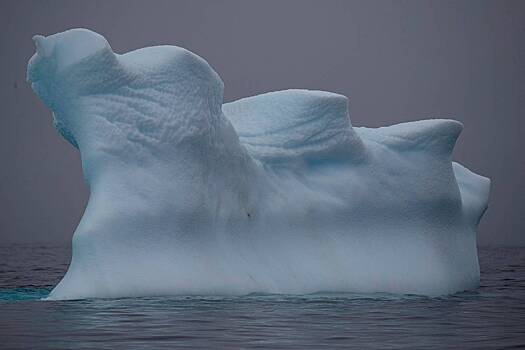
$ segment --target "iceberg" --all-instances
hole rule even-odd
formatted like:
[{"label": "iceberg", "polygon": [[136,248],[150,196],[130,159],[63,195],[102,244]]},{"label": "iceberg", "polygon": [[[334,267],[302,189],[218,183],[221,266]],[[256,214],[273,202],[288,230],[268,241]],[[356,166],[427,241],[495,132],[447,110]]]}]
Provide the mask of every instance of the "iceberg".
[{"label": "iceberg", "polygon": [[85,29],[73,29],[55,35],[34,37],[36,52],[28,63],[27,79],[36,94],[52,112],[57,131],[80,151],[84,176],[91,194],[84,214],[73,236],[71,264],[65,276],[50,294],[49,299],[170,295],[242,295],[252,293],[378,292],[441,295],[478,287],[479,283],[476,228],[487,206],[491,181],[452,161],[452,151],[463,126],[459,121],[441,119],[422,120],[378,128],[352,127],[346,96],[323,91],[291,90],[271,92],[223,104],[223,81],[204,59],[182,48],[171,46],[148,47],[117,55],[103,36]]}]

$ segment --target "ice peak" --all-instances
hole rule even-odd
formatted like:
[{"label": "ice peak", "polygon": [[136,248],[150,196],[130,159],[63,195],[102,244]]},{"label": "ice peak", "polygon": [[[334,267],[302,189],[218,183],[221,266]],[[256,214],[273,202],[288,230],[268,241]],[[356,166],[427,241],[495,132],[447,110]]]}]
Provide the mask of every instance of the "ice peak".
[{"label": "ice peak", "polygon": [[223,110],[238,132],[241,143],[245,145],[252,156],[269,164],[286,164],[299,162],[316,163],[323,159],[345,159],[354,161],[362,158],[364,154],[362,142],[353,130],[348,113],[348,99],[344,96],[335,93],[319,91],[293,89],[267,93],[242,99],[223,105]]},{"label": "ice peak", "polygon": [[450,157],[456,142],[463,128],[463,124],[455,120],[447,119],[426,119],[428,120],[413,121],[375,129],[365,128],[359,128],[359,134],[366,134],[367,137],[383,144],[391,148],[401,151],[405,150],[408,151],[425,150]]}]

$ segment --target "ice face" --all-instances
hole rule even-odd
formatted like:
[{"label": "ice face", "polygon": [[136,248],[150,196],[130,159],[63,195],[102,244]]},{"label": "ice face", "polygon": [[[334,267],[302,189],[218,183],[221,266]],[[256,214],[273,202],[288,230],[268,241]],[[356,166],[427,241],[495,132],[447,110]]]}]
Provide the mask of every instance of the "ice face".
[{"label": "ice face", "polygon": [[451,161],[451,152],[463,126],[454,120],[432,119],[373,129],[352,127],[345,96],[321,91],[295,90],[278,91],[223,104],[223,82],[205,60],[182,48],[167,46],[145,48],[118,56],[102,36],[84,29],[75,29],[47,37],[35,36],[36,53],[28,64],[28,80],[36,93],[52,111],[58,131],[81,152],[83,171],[90,188],[89,204],[74,234],[72,262],[66,275],[49,296],[56,299],[182,294],[308,293],[324,291],[384,292],[438,295],[474,288],[480,283],[476,243],[476,227],[487,206],[490,181]]}]

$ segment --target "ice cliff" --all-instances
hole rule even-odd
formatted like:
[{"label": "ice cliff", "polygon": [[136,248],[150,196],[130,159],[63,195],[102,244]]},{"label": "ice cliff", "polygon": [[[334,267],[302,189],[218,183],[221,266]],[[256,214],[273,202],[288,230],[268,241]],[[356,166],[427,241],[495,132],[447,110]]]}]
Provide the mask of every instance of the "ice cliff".
[{"label": "ice cliff", "polygon": [[73,236],[73,253],[70,269],[49,297],[56,299],[183,294],[308,293],[328,291],[412,293],[438,295],[474,288],[480,284],[476,242],[476,227],[487,206],[490,181],[451,161],[451,154],[463,124],[453,120],[435,119],[405,123],[376,129],[353,127],[349,118],[346,97],[330,92],[294,90],[272,92],[223,104],[223,82],[205,60],[184,49],[172,46],[150,47],[115,55],[105,38],[89,30],[75,29],[45,37],[35,35],[36,52],[28,63],[27,77],[34,91],[51,110],[57,131],[80,151],[85,178],[90,188],[89,204]]}]

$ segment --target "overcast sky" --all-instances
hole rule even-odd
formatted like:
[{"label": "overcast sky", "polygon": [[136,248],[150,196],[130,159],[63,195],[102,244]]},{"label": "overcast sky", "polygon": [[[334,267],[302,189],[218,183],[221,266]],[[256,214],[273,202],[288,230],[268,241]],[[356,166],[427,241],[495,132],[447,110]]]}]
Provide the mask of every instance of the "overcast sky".
[{"label": "overcast sky", "polygon": [[86,204],[89,193],[83,180],[78,152],[54,131],[51,115],[25,82],[26,63],[35,50],[31,38],[35,34],[47,35],[77,27],[89,28],[104,35],[117,53],[151,45],[170,44],[184,47],[204,57],[224,79],[226,101],[273,90],[303,88],[333,91],[349,96],[351,118],[354,125],[375,127],[431,117],[454,118],[464,123],[465,128],[455,149],[454,158],[477,173],[490,177],[493,182],[490,206],[478,229],[480,245],[525,245],[525,158],[522,152],[525,145],[525,1],[189,1],[4,1],[0,3],[0,95],[1,107],[0,148],[0,242],[69,242]]}]

